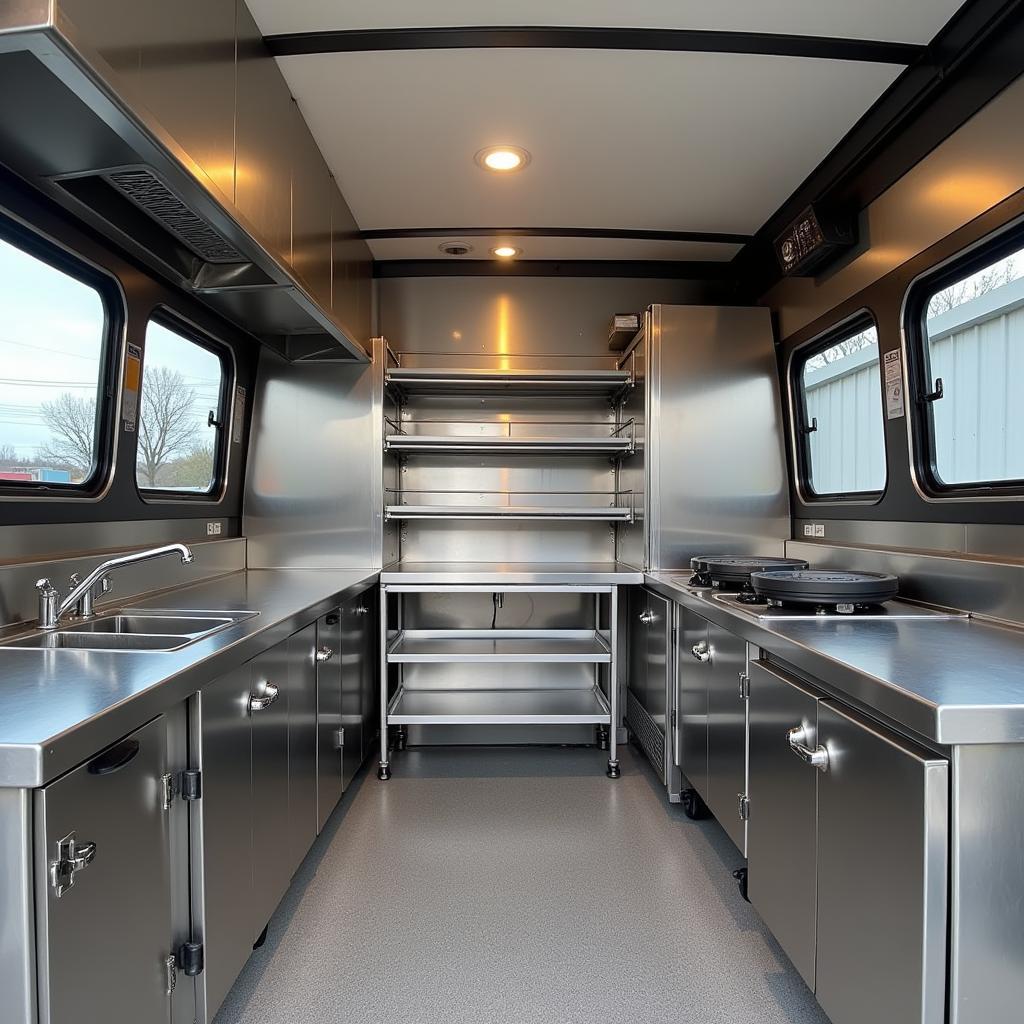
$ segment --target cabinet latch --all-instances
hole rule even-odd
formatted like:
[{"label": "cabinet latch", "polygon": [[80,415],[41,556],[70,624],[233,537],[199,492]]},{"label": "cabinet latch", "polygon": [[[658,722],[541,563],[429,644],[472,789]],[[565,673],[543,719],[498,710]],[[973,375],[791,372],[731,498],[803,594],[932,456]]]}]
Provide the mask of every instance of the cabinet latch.
[{"label": "cabinet latch", "polygon": [[749,820],[750,810],[750,804],[749,797],[745,794],[738,794],[738,808],[740,820],[745,821]]},{"label": "cabinet latch", "polygon": [[741,700],[745,700],[749,699],[750,693],[750,675],[744,671],[739,674],[739,696]]},{"label": "cabinet latch", "polygon": [[50,862],[50,884],[55,889],[57,898],[62,897],[75,883],[76,872],[84,869],[92,862],[96,854],[96,842],[79,842],[76,832],[72,831],[56,843],[56,859]]},{"label": "cabinet latch", "polygon": [[204,966],[204,948],[202,943],[192,942],[186,942],[179,947],[176,960],[177,967],[182,971],[185,976],[194,977],[202,973]]}]

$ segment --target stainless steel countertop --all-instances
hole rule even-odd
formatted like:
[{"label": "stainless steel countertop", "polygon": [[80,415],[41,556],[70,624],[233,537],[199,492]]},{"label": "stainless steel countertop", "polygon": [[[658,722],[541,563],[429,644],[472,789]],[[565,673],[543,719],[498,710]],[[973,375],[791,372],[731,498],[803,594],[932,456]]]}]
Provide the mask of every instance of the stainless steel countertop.
[{"label": "stainless steel countertop", "polygon": [[844,621],[832,618],[817,620],[757,620],[685,587],[686,573],[647,574],[647,586],[766,650],[769,654],[821,682],[825,690],[941,745],[1024,742],[1024,631],[975,619],[889,619]]},{"label": "stainless steel countertop", "polygon": [[74,650],[26,650],[0,647],[0,787],[36,787],[46,783],[152,717],[182,701],[207,682],[234,669],[297,631],[378,578],[375,569],[345,570],[246,570],[131,602],[132,608],[253,611],[260,613],[175,652],[109,652]]},{"label": "stainless steel countertop", "polygon": [[619,563],[609,562],[536,563],[422,562],[401,561],[385,568],[380,575],[381,583],[485,585],[489,584],[526,585],[624,585],[644,583],[644,573]]}]

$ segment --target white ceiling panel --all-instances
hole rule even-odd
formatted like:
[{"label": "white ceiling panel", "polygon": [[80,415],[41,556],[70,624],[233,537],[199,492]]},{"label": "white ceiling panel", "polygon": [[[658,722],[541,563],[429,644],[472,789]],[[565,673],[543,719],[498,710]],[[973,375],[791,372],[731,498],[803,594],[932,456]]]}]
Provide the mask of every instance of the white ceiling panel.
[{"label": "white ceiling panel", "polygon": [[[658,240],[487,236],[464,237],[453,235],[445,238],[409,238],[372,240],[368,243],[376,260],[436,259],[456,261],[491,259],[490,250],[500,245],[512,245],[522,250],[521,260],[628,260],[661,261],[730,261],[742,247],[736,244],[682,242]],[[466,256],[456,257],[443,254],[438,248],[445,240],[459,240],[470,243],[474,250]]]},{"label": "white ceiling panel", "polygon": [[[694,53],[529,49],[480,49],[329,54],[281,58],[284,74],[361,228],[460,226],[560,226],[752,233],[775,211],[900,72],[894,66],[797,58]],[[494,144],[522,145],[533,155],[524,171],[503,177],[481,172],[472,159],[478,149]]]},{"label": "white ceiling panel", "polygon": [[928,43],[959,8],[964,0],[712,0],[633,0],[629,3],[616,0],[466,0],[288,0],[246,0],[263,34],[332,30],[442,26],[591,26],[763,32],[871,39],[915,43]]}]

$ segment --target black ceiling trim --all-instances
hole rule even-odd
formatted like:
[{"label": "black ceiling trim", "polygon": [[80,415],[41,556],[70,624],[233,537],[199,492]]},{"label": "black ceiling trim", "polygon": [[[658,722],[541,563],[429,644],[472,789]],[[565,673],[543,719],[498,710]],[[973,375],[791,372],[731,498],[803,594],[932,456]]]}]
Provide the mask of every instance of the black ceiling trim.
[{"label": "black ceiling trim", "polygon": [[816,58],[902,65],[912,64],[924,55],[925,47],[908,43],[785,34],[648,28],[550,26],[531,27],[481,26],[371,29],[322,31],[278,34],[265,37],[266,44],[275,56],[396,50],[487,48],[566,48],[728,53]]},{"label": "black ceiling trim", "polygon": [[782,277],[772,242],[812,201],[854,214],[869,205],[1024,72],[1024,0],[969,0],[928,46],[926,58],[907,68],[758,232],[754,240],[733,260],[736,273],[744,282],[748,299],[758,299]]},{"label": "black ceiling trim", "polygon": [[733,281],[731,263],[706,261],[516,260],[512,261],[449,259],[375,261],[374,278],[433,277],[591,277],[676,279]]},{"label": "black ceiling trim", "polygon": [[753,235],[729,233],[635,229],[614,229],[567,227],[463,227],[441,228],[433,227],[368,229],[359,233],[363,240],[426,238],[488,237],[493,236],[618,239],[629,239],[653,241],[704,242],[723,244],[746,244],[753,239]]}]

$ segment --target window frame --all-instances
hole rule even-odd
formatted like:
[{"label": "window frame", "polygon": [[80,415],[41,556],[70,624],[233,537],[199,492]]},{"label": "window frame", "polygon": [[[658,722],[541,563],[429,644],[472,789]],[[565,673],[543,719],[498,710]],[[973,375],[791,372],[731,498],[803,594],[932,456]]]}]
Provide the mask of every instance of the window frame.
[{"label": "window frame", "polygon": [[[137,436],[133,473],[136,490],[141,500],[147,504],[190,503],[216,504],[222,501],[227,491],[236,373],[235,353],[232,347],[169,306],[161,305],[151,310],[145,321],[146,334],[151,323],[155,323],[214,355],[221,365],[222,375],[217,413],[219,421],[214,448],[213,478],[209,489],[202,492],[144,487],[139,482],[138,467]],[[140,421],[145,399],[145,366],[146,354],[144,342],[142,371],[140,375],[139,414]]]},{"label": "window frame", "polygon": [[890,477],[881,363],[882,359],[881,340],[879,336],[879,387],[882,400],[881,418],[882,424],[884,478],[881,488],[873,490],[837,492],[819,492],[814,489],[808,427],[806,396],[802,380],[806,363],[812,358],[848,337],[873,327],[879,335],[877,318],[871,308],[863,307],[795,348],[790,354],[787,374],[789,386],[791,433],[794,475],[797,495],[804,505],[876,505],[882,500],[888,487]]},{"label": "window frame", "polygon": [[932,297],[941,290],[1024,248],[1024,233],[1021,222],[1017,222],[983,238],[926,271],[913,280],[905,292],[902,317],[908,392],[907,424],[913,484],[920,497],[929,502],[982,501],[1018,501],[1024,498],[1024,478],[985,482],[947,483],[941,480],[936,465],[936,446],[932,403],[924,399],[932,391],[927,326],[927,306]]},{"label": "window frame", "polygon": [[96,291],[101,301],[104,316],[96,391],[96,427],[94,437],[95,462],[91,476],[77,484],[63,484],[50,481],[0,481],[0,501],[20,500],[65,501],[98,501],[110,490],[115,472],[121,396],[121,384],[127,316],[125,296],[120,283],[115,276],[15,217],[8,210],[0,210],[0,239]]}]

